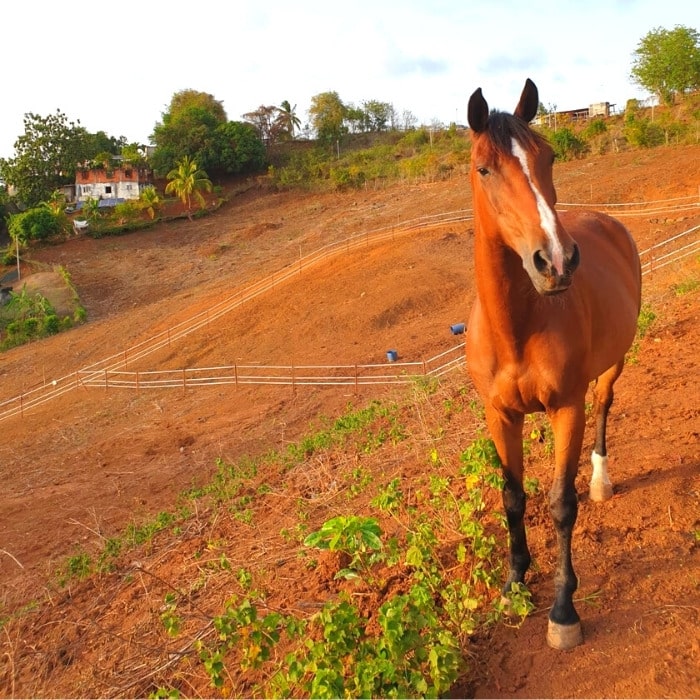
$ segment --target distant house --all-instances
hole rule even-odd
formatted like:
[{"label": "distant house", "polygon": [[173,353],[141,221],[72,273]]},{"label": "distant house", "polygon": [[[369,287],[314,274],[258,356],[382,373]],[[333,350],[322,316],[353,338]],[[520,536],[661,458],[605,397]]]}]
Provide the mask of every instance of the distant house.
[{"label": "distant house", "polygon": [[84,202],[90,199],[123,201],[128,200],[134,200],[139,198],[141,189],[150,183],[147,170],[123,166],[110,169],[78,169],[76,173],[75,196],[77,202]]},{"label": "distant house", "polygon": [[556,128],[557,120],[564,121],[578,122],[583,121],[597,117],[608,117],[615,113],[615,105],[608,102],[592,103],[588,108],[582,108],[571,110],[552,112],[538,115],[533,121],[533,124],[537,126],[545,125],[551,128]]}]

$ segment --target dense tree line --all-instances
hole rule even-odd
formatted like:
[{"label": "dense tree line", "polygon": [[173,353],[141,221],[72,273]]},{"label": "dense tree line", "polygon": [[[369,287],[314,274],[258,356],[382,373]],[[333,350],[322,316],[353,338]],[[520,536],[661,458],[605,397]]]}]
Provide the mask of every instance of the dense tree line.
[{"label": "dense tree line", "polygon": [[[187,158],[209,178],[259,171],[267,165],[270,146],[297,138],[302,124],[290,102],[285,100],[278,106],[264,105],[243,115],[241,121],[230,121],[221,102],[209,94],[192,90],[183,90],[174,95],[168,108],[155,125],[151,136],[155,149],[146,164],[144,145],[128,142],[124,137],[114,138],[102,132],[90,133],[59,110],[45,117],[30,113],[25,115],[24,132],[15,143],[15,157],[0,160],[0,182],[12,185],[16,200],[24,207],[32,207],[49,200],[57,188],[75,182],[76,169],[88,167],[109,168],[116,157],[137,167],[148,165],[158,177],[165,177]],[[667,104],[700,87],[700,37],[695,29],[678,26],[671,30],[656,27],[641,39],[634,54],[630,78]],[[368,100],[358,106],[344,103],[337,92],[325,92],[312,97],[305,137],[312,137],[327,154],[331,148],[339,154],[341,139],[349,134],[413,129],[418,121],[406,110],[399,116],[392,104],[378,100]],[[628,132],[641,146],[658,142],[659,130],[631,117]],[[562,149],[575,153],[579,146],[569,133],[553,134]],[[7,191],[3,190],[0,207],[8,207]],[[660,125],[667,141],[673,129]]]}]

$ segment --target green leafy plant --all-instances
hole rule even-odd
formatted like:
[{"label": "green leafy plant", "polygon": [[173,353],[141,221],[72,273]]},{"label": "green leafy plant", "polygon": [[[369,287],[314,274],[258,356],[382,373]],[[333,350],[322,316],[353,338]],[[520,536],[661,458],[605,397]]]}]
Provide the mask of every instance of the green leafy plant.
[{"label": "green leafy plant", "polygon": [[460,458],[461,463],[460,474],[467,478],[467,486],[482,478],[491,487],[501,490],[504,482],[500,471],[502,464],[493,441],[488,438],[477,438],[462,454]]},{"label": "green leafy plant", "polygon": [[646,303],[642,305],[638,318],[637,325],[637,331],[635,339],[627,355],[627,362],[634,364],[638,362],[638,356],[641,340],[646,336],[657,317],[649,304]]},{"label": "green leafy plant", "polygon": [[142,209],[147,212],[151,220],[155,219],[156,215],[159,211],[163,202],[154,186],[150,185],[141,190],[139,197],[139,203]]},{"label": "green leafy plant", "polygon": [[179,634],[182,622],[180,616],[176,614],[177,606],[177,596],[172,592],[165,595],[164,609],[159,616],[168,635],[175,637]]},{"label": "green leafy plant", "polygon": [[671,287],[672,290],[676,296],[682,296],[687,294],[692,293],[700,289],[700,279],[689,279],[684,281],[673,284]]},{"label": "green leafy plant", "polygon": [[72,580],[80,580],[89,576],[93,570],[93,562],[91,556],[85,552],[80,552],[67,558],[62,567],[58,573],[58,579],[59,585],[64,586]]},{"label": "green leafy plant", "polygon": [[367,574],[371,566],[382,558],[381,551],[383,547],[380,537],[381,531],[376,519],[362,516],[338,516],[325,522],[319,530],[308,535],[304,541],[305,546],[348,554],[350,560],[349,564],[336,574],[336,578],[359,578],[359,572]]}]

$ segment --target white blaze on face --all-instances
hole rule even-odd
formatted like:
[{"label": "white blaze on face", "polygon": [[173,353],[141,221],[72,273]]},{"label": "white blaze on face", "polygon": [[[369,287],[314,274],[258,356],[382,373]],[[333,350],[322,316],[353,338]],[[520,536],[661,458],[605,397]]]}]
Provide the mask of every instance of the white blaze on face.
[{"label": "white blaze on face", "polygon": [[564,252],[560,241],[557,235],[556,216],[553,210],[547,203],[542,194],[532,180],[529,168],[526,152],[515,138],[512,138],[511,146],[513,154],[518,160],[534,194],[540,218],[541,227],[545,232],[551,244],[551,255],[553,266],[561,276],[564,272],[563,264],[564,258]]}]

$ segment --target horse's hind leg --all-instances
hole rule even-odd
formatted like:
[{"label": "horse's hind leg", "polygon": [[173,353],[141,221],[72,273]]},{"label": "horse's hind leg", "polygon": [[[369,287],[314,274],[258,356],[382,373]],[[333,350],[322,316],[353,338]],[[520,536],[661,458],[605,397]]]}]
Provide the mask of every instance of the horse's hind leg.
[{"label": "horse's hind leg", "polygon": [[608,473],[608,461],[606,445],[606,434],[608,413],[613,401],[614,394],[613,389],[614,383],[621,374],[624,364],[624,359],[599,376],[593,389],[594,399],[594,410],[596,431],[594,449],[591,456],[592,468],[593,468],[589,491],[590,500],[600,502],[605,501],[611,498],[613,494],[613,489]]}]

